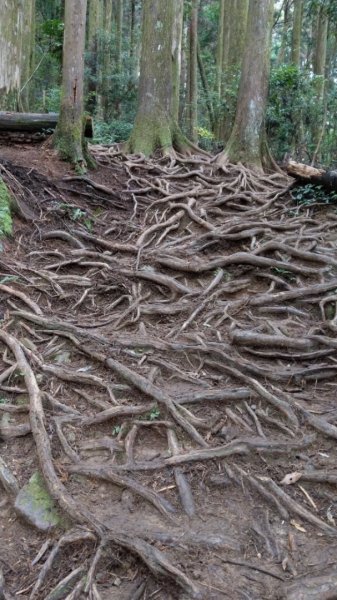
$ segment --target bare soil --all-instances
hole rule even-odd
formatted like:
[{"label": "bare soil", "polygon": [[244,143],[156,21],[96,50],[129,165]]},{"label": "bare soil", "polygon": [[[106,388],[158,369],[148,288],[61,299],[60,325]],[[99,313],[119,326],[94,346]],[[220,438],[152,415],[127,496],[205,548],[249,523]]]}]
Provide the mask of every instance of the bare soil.
[{"label": "bare soil", "polygon": [[[13,497],[0,485],[0,564],[5,582],[0,582],[0,598],[85,598],[111,600],[203,598],[240,600],[337,598],[336,405],[337,216],[333,207],[297,207],[288,188],[292,181],[279,174],[268,177],[231,164],[220,170],[209,156],[145,161],[141,156],[125,156],[116,148],[93,147],[99,168],[80,178],[46,145],[0,146],[0,173],[12,191],[18,206],[12,237],[1,241],[0,266],[0,455],[22,486],[38,468],[66,516],[65,529],[39,533],[15,514]],[[53,590],[58,583],[74,571],[75,584],[58,596]],[[24,350],[24,364],[19,362],[10,340]],[[40,400],[42,409],[41,432],[35,427]],[[295,473],[292,484],[281,483],[286,475]],[[38,399],[28,385],[33,381],[38,385]],[[34,561],[43,545],[44,555]],[[1,374],[14,365],[5,379]],[[31,431],[21,429],[31,422]],[[53,472],[59,484],[52,485]]]}]

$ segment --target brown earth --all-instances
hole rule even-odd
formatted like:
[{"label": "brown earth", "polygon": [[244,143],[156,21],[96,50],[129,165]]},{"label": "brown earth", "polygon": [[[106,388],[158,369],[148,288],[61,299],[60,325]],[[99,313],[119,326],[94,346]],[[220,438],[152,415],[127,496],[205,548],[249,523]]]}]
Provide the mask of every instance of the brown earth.
[{"label": "brown earth", "polygon": [[[98,168],[81,179],[45,145],[0,147],[0,171],[18,204],[12,237],[1,241],[0,278],[0,332],[0,454],[22,487],[36,469],[42,470],[49,488],[71,520],[72,542],[61,529],[40,533],[17,516],[10,497],[0,485],[0,561],[5,583],[0,583],[0,598],[186,599],[191,598],[246,600],[337,598],[336,537],[336,379],[337,217],[333,206],[295,206],[284,176],[265,177],[233,164],[220,171],[207,156],[150,161],[121,154],[117,148],[94,148]],[[76,590],[49,596],[57,583],[81,566]],[[24,352],[23,359],[4,380],[1,375],[21,357],[13,354],[13,339]],[[30,422],[33,432],[19,437],[19,426]],[[298,472],[292,485],[281,484],[283,477]],[[37,563],[31,564],[46,540],[45,551]],[[40,388],[35,398],[30,385],[33,380]],[[53,561],[51,550],[64,541]],[[26,412],[15,412],[17,406],[26,406]]]}]

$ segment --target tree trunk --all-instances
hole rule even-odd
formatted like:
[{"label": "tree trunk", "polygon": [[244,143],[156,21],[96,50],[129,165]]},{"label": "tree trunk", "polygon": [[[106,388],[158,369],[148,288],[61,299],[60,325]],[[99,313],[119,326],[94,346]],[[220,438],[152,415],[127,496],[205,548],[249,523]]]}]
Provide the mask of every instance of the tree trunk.
[{"label": "tree trunk", "polygon": [[130,34],[129,57],[129,62],[130,76],[133,77],[135,65],[134,64],[135,60],[136,40],[136,34],[135,36],[136,28],[136,0],[131,0],[130,5]]},{"label": "tree trunk", "polygon": [[191,14],[189,32],[189,93],[188,102],[189,106],[188,117],[188,131],[190,139],[197,144],[198,137],[197,128],[197,122],[198,118],[197,113],[198,91],[198,82],[197,78],[198,70],[197,54],[198,40],[198,16],[199,0],[192,0]]},{"label": "tree trunk", "polygon": [[28,111],[32,100],[32,95],[31,91],[32,87],[31,82],[31,77],[34,70],[35,40],[35,0],[24,2],[24,17],[22,43],[22,58],[21,81],[21,87],[18,100],[19,109],[23,111]]},{"label": "tree trunk", "polygon": [[32,36],[30,28],[33,23],[29,23],[34,13],[34,4],[33,0],[11,0],[11,2],[6,1],[3,5],[0,23],[0,109],[18,110],[20,91],[31,75],[32,55]]},{"label": "tree trunk", "polygon": [[289,29],[290,11],[290,4],[289,0],[285,0],[283,8],[283,26],[281,44],[280,49],[278,53],[277,60],[277,65],[283,65],[286,61],[286,52],[288,44],[288,33]]},{"label": "tree trunk", "polygon": [[88,55],[87,65],[89,72],[87,80],[87,94],[86,108],[92,115],[99,109],[101,104],[99,96],[101,86],[100,75],[100,64],[99,66],[101,52],[99,46],[99,32],[103,24],[102,11],[103,13],[102,0],[88,0],[88,12],[87,35],[87,44],[86,44]]},{"label": "tree trunk", "polygon": [[320,159],[320,154],[319,149],[324,133],[326,117],[325,94],[325,86],[326,82],[325,75],[327,52],[328,22],[328,15],[325,7],[321,6],[319,9],[318,16],[317,30],[314,50],[313,63],[313,71],[316,77],[315,85],[317,101],[317,106],[319,109],[319,113],[323,115],[323,120],[319,118],[313,124],[312,133],[313,131],[313,140],[315,148],[313,160]]},{"label": "tree trunk", "polygon": [[314,51],[313,64],[313,72],[318,78],[316,85],[318,99],[322,100],[324,93],[325,75],[325,71],[327,51],[328,20],[328,16],[325,8],[323,6],[319,8],[318,18],[316,40]]},{"label": "tree trunk", "polygon": [[143,154],[148,156],[158,149],[164,154],[172,154],[174,146],[181,151],[186,150],[186,142],[174,118],[172,50],[174,15],[174,8],[173,3],[166,0],[144,0],[143,7],[142,41],[138,109],[133,130],[128,143],[129,151]]},{"label": "tree trunk", "polygon": [[109,121],[110,116],[111,74],[111,70],[112,54],[111,50],[112,18],[112,4],[111,0],[103,0],[103,26],[104,32],[101,51],[102,63],[102,78],[100,94],[102,99],[101,103],[102,105],[102,115],[105,121]]},{"label": "tree trunk", "polygon": [[116,0],[116,72],[120,74],[122,67],[122,52],[123,30],[123,0]]},{"label": "tree trunk", "polygon": [[270,49],[274,0],[250,0],[248,18],[248,24],[238,99],[235,121],[230,138],[224,152],[219,155],[218,161],[221,165],[228,160],[232,162],[242,162],[250,166],[262,169],[268,162],[268,151],[266,142],[265,123],[265,115],[267,98],[270,63]]},{"label": "tree trunk", "polygon": [[208,84],[208,80],[202,58],[200,49],[200,45],[198,42],[197,54],[198,64],[200,76],[205,95],[206,99],[206,104],[210,122],[210,128],[212,132],[214,130],[215,122],[214,112],[213,108],[211,92]]},{"label": "tree trunk", "polygon": [[302,28],[303,6],[303,0],[294,0],[294,4],[293,25],[292,34],[291,57],[291,61],[294,66],[300,67],[301,51],[301,34]]},{"label": "tree trunk", "polygon": [[173,36],[172,50],[173,70],[173,117],[178,123],[179,115],[180,93],[181,66],[182,56],[182,41],[183,19],[183,15],[184,5],[183,0],[175,0],[174,5],[174,13]]},{"label": "tree trunk", "polygon": [[225,0],[220,0],[220,10],[219,19],[218,34],[217,47],[216,68],[216,72],[215,91],[218,99],[220,102],[221,94],[221,86],[223,67],[224,45],[225,19]]},{"label": "tree trunk", "polygon": [[71,162],[81,170],[86,167],[85,154],[85,148],[83,120],[83,88],[85,33],[86,14],[87,0],[74,0],[65,2],[65,19],[63,53],[62,94],[60,114],[59,120],[53,137],[55,146],[58,150],[62,158]]},{"label": "tree trunk", "polygon": [[225,20],[223,32],[224,37],[223,42],[221,83],[220,94],[222,105],[217,121],[216,132],[216,137],[227,142],[229,138],[232,128],[234,119],[237,93],[236,95],[238,74],[241,70],[245,43],[247,26],[248,6],[249,0],[230,0],[224,16]]}]

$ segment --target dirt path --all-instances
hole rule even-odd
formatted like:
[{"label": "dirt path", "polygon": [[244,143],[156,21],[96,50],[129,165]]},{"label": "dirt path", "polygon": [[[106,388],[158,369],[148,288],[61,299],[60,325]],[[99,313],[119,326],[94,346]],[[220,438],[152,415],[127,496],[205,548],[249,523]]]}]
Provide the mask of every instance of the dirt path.
[{"label": "dirt path", "polygon": [[[0,353],[0,414],[1,456],[22,487],[36,470],[41,470],[50,491],[70,520],[66,532],[60,528],[43,534],[28,526],[14,511],[12,494],[0,487],[0,557],[5,583],[3,598],[185,599],[193,598],[242,600],[318,598],[337,589],[336,555],[336,380],[337,218],[333,207],[296,207],[286,187],[291,183],[278,175],[262,178],[237,165],[219,171],[205,157],[158,162],[123,156],[113,149],[95,148],[99,169],[85,178],[77,178],[50,152],[37,147],[24,149],[0,148],[0,169],[20,204],[13,239],[4,240],[0,261]],[[51,590],[68,575],[72,581],[62,594]],[[31,564],[42,547],[44,551],[38,561]]]}]

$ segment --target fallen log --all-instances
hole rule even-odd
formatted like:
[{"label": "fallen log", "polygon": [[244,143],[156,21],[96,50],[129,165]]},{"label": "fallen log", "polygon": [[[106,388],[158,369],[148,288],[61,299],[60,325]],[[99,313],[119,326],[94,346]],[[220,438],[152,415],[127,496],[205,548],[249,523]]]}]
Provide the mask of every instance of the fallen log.
[{"label": "fallen log", "polygon": [[[58,122],[59,114],[57,113],[26,113],[4,112],[0,112],[0,132],[19,132],[23,133],[28,132],[32,134],[40,132],[46,135],[52,134]],[[89,138],[93,138],[93,119],[89,116],[85,116],[85,137]]]},{"label": "fallen log", "polygon": [[285,167],[288,174],[296,179],[298,183],[304,184],[309,183],[313,185],[321,186],[328,191],[337,191],[337,170],[328,171],[324,169],[320,169],[290,160]]}]

